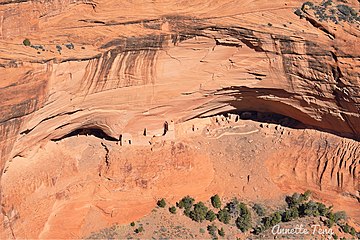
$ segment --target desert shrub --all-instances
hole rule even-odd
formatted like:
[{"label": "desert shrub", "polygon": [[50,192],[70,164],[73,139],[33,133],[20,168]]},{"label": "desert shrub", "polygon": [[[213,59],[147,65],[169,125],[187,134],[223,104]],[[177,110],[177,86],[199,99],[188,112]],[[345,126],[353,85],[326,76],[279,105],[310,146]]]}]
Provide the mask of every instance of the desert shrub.
[{"label": "desert shrub", "polygon": [[211,222],[215,220],[216,218],[216,214],[211,210],[209,210],[206,214],[206,220],[210,221]]},{"label": "desert shrub", "polygon": [[65,44],[66,47],[71,50],[72,49],[74,49],[74,47],[73,43],[72,43]]},{"label": "desert shrub", "polygon": [[212,225],[208,225],[207,228],[209,234],[215,238],[216,236],[217,231],[217,227],[213,224]]},{"label": "desert shrub", "polygon": [[345,211],[337,211],[339,212],[335,212],[334,215],[334,221],[338,223],[340,220],[347,220],[347,216]]},{"label": "desert shrub", "polygon": [[258,216],[264,216],[266,212],[264,207],[262,205],[258,204],[254,204],[254,206],[252,207],[254,211],[255,211]]},{"label": "desert shrub", "polygon": [[230,222],[231,218],[230,214],[226,208],[222,209],[218,212],[217,217],[220,222],[227,224]]},{"label": "desert shrub", "polygon": [[221,206],[221,202],[220,198],[217,194],[213,196],[212,195],[211,200],[212,206],[215,208],[220,208]]},{"label": "desert shrub", "polygon": [[244,232],[248,231],[251,227],[251,218],[249,217],[241,217],[239,216],[236,220],[236,224],[237,228],[243,232]]},{"label": "desert shrub", "polygon": [[62,48],[60,45],[56,45],[56,48],[58,52],[61,52]]},{"label": "desert shrub", "polygon": [[140,233],[144,231],[144,230],[143,226],[141,226],[134,230],[135,233]]},{"label": "desert shrub", "polygon": [[185,216],[190,217],[191,210],[187,208],[183,210],[185,211],[183,212]]},{"label": "desert shrub", "polygon": [[131,222],[130,224],[132,227],[135,226],[135,222]]},{"label": "desert shrub", "polygon": [[285,200],[288,205],[289,208],[295,207],[309,200],[311,193],[310,191],[306,191],[306,192],[302,194],[296,193],[295,193],[291,196],[286,196]]},{"label": "desert shrub", "polygon": [[27,38],[23,40],[23,45],[28,46],[32,45],[31,44],[30,40]]},{"label": "desert shrub", "polygon": [[310,201],[308,202],[303,204],[299,207],[300,215],[303,216],[315,216],[315,217],[320,215],[319,211],[318,210],[318,204],[316,202]]},{"label": "desert shrub", "polygon": [[227,203],[225,208],[226,208],[232,218],[233,216],[234,218],[239,216],[240,212],[239,202],[235,197],[231,202]]},{"label": "desert shrub", "polygon": [[319,214],[322,216],[327,216],[327,215],[331,210],[328,208],[322,203],[319,203],[318,201],[317,205]]},{"label": "desert shrub", "polygon": [[348,6],[343,4],[339,4],[341,5],[337,5],[337,7],[338,11],[342,13],[343,15],[348,16],[352,15],[355,16],[357,15],[356,10],[355,10]]},{"label": "desert shrub", "polygon": [[187,209],[191,209],[191,208],[193,205],[195,200],[189,196],[187,196],[183,198],[177,203],[177,205],[180,209],[184,208]]},{"label": "desert shrub", "polygon": [[164,208],[166,205],[166,203],[164,199],[162,197],[162,199],[157,201],[157,206],[158,206],[162,208]]},{"label": "desert shrub", "polygon": [[350,233],[350,228],[348,224],[346,223],[347,224],[341,225],[341,229],[346,233]]},{"label": "desert shrub", "polygon": [[313,3],[308,1],[308,2],[303,3],[302,7],[301,8],[303,11],[306,10],[307,7],[311,9],[315,6],[314,5]]},{"label": "desert shrub", "polygon": [[203,234],[204,232],[205,234],[205,231],[202,227],[201,229],[200,227],[199,232]]},{"label": "desert shrub", "polygon": [[273,226],[281,222],[281,214],[279,212],[275,212],[272,216],[272,224]]},{"label": "desert shrub", "polygon": [[300,9],[296,9],[294,12],[294,14],[300,17],[304,16],[303,15],[303,13]]},{"label": "desert shrub", "polygon": [[218,232],[219,236],[224,237],[225,236],[225,232],[223,228],[219,229]]},{"label": "desert shrub", "polygon": [[176,208],[177,207],[173,206],[169,208],[169,212],[173,214],[176,214]]},{"label": "desert shrub", "polygon": [[333,227],[335,222],[333,221],[335,220],[328,219],[327,218],[324,222],[327,227],[329,228]]},{"label": "desert shrub", "polygon": [[203,222],[201,221],[205,220],[208,209],[204,204],[203,202],[200,202],[194,205],[194,210],[190,212],[190,218],[195,221],[199,222]]},{"label": "desert shrub", "polygon": [[282,216],[282,220],[283,222],[287,222],[295,219],[299,217],[299,213],[297,208],[296,207],[292,207],[294,208],[288,209],[284,212],[283,212]]},{"label": "desert shrub", "polygon": [[238,206],[240,212],[239,215],[242,216],[251,216],[251,212],[250,211],[246,205],[245,203],[239,203]]},{"label": "desert shrub", "polygon": [[282,219],[281,216],[280,212],[276,212],[274,213],[269,216],[262,219],[262,222],[265,228],[265,229],[269,229],[268,228],[273,226],[281,222]]},{"label": "desert shrub", "polygon": [[295,193],[291,196],[286,196],[285,200],[288,205],[289,208],[295,207],[300,204],[300,199],[299,201],[300,195],[297,193]]},{"label": "desert shrub", "polygon": [[356,235],[356,231],[354,227],[350,227],[350,233],[353,237],[354,236]]},{"label": "desert shrub", "polygon": [[264,231],[264,226],[262,225],[258,225],[253,229],[252,233],[256,235],[257,235]]},{"label": "desert shrub", "polygon": [[236,220],[236,226],[243,232],[245,232],[251,228],[251,213],[250,211],[244,203],[241,203],[237,206],[239,206],[240,212],[239,216]]},{"label": "desert shrub", "polygon": [[302,195],[301,193],[301,200],[304,201],[308,201],[311,195],[311,191],[309,190],[305,191]]}]

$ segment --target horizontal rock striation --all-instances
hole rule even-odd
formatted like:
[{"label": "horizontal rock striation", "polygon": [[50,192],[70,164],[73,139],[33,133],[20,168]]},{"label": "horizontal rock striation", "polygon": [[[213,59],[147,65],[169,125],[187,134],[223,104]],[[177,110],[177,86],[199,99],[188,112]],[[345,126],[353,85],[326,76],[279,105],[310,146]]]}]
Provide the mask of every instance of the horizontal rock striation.
[{"label": "horizontal rock striation", "polygon": [[[350,154],[347,170],[339,165],[340,170],[330,173],[330,181],[340,188],[348,181],[355,181],[358,177],[354,163],[359,162],[360,116],[360,57],[358,20],[347,22],[324,21],[313,15],[311,11],[293,12],[304,3],[298,0],[265,2],[259,0],[245,1],[160,1],[154,2],[105,0],[100,2],[84,1],[0,1],[0,100],[0,162],[1,176],[14,158],[30,159],[37,150],[51,141],[56,142],[90,129],[97,137],[120,142],[124,136],[133,144],[145,145],[149,142],[137,142],[145,129],[161,137],[165,122],[175,125],[193,118],[209,116],[230,111],[250,111],[279,114],[300,122],[303,128],[309,128],[351,139],[351,144],[344,143],[335,150],[328,151],[326,147],[322,148],[325,156],[335,153],[333,161],[342,161],[344,155]],[[325,165],[329,160],[323,157],[316,159],[321,182],[329,178]],[[349,6],[358,9],[360,4],[356,1],[348,1]],[[342,171],[349,171],[352,180],[342,177]],[[21,43],[27,38],[31,41],[31,46],[25,46]],[[11,205],[2,204],[10,213]]]}]

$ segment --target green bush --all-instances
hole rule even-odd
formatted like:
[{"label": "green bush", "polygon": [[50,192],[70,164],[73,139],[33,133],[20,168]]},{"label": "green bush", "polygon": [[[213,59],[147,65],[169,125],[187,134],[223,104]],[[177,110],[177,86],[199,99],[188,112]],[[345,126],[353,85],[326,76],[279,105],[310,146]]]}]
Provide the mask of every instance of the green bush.
[{"label": "green bush", "polygon": [[315,217],[320,215],[318,208],[318,204],[316,202],[310,201],[308,202],[303,204],[299,207],[299,211],[301,216],[315,216]]},{"label": "green bush", "polygon": [[208,225],[207,228],[209,234],[215,238],[216,237],[216,233],[218,229],[217,228],[213,223],[212,225]]},{"label": "green bush", "polygon": [[350,233],[353,237],[354,236],[356,235],[356,231],[354,227],[350,227]]},{"label": "green bush", "polygon": [[157,206],[158,206],[162,208],[164,208],[166,205],[166,203],[164,199],[162,197],[162,199],[157,201]]},{"label": "green bush", "polygon": [[336,223],[337,221],[337,223],[341,220],[347,220],[347,216],[345,211],[339,211],[334,213],[334,219]]},{"label": "green bush", "polygon": [[199,222],[203,222],[201,221],[205,220],[208,209],[204,204],[203,202],[200,202],[194,205],[194,210],[190,212],[190,218],[195,221]]},{"label": "green bush", "polygon": [[135,226],[135,222],[131,222],[130,224],[132,227]]},{"label": "green bush", "polygon": [[191,210],[187,208],[186,208],[183,213],[184,213],[185,216],[190,217]]},{"label": "green bush", "polygon": [[235,218],[238,217],[241,211],[240,209],[240,205],[239,201],[235,198],[233,200],[226,204],[226,207],[225,207],[229,213],[231,217]]},{"label": "green bush", "polygon": [[215,208],[220,208],[221,206],[221,202],[220,198],[217,194],[213,196],[212,195],[211,200],[212,206]]},{"label": "green bush", "polygon": [[216,218],[216,214],[211,210],[209,210],[206,214],[206,220],[210,221],[211,222],[215,220]]},{"label": "green bush", "polygon": [[227,224],[230,222],[231,218],[230,214],[226,208],[222,209],[218,212],[217,217],[220,222]]},{"label": "green bush", "polygon": [[199,232],[203,234],[204,232],[205,234],[205,230],[202,228],[200,228]]},{"label": "green bush", "polygon": [[309,190],[304,193],[304,194],[295,193],[291,196],[286,196],[285,200],[287,203],[289,208],[295,207],[309,200],[310,195],[311,197],[311,193]]},{"label": "green bush", "polygon": [[133,231],[136,233],[140,233],[144,231],[144,230],[143,226],[141,226]]},{"label": "green bush", "polygon": [[263,225],[259,225],[254,228],[252,233],[256,235],[257,235],[264,231],[264,226]]},{"label": "green bush", "polygon": [[225,232],[223,228],[222,228],[219,230],[218,231],[219,236],[224,237],[225,236]]},{"label": "green bush", "polygon": [[335,222],[333,221],[335,220],[328,219],[326,220],[324,221],[326,222],[324,222],[327,227],[329,228],[333,227]]},{"label": "green bush", "polygon": [[282,218],[281,219],[281,214],[278,212],[276,212],[274,213],[269,216],[262,219],[263,224],[266,230],[267,229],[270,227],[274,226],[279,223],[280,223]]},{"label": "green bush", "polygon": [[246,232],[247,231],[251,228],[251,213],[250,211],[244,203],[240,203],[239,206],[240,212],[239,216],[236,220],[236,225],[242,232]]},{"label": "green bush", "polygon": [[346,233],[350,233],[350,228],[348,224],[346,222],[346,224],[341,226],[342,230]]},{"label": "green bush", "polygon": [[176,214],[176,208],[177,207],[173,206],[169,208],[169,212],[173,214]]},{"label": "green bush", "polygon": [[327,215],[330,211],[330,209],[326,207],[323,203],[319,203],[318,201],[317,206],[318,204],[317,208],[318,206],[318,211],[321,216],[327,216]]},{"label": "green bush", "polygon": [[187,209],[191,209],[191,208],[193,205],[195,200],[189,196],[187,196],[183,198],[177,203],[177,205],[180,209],[184,208]]},{"label": "green bush", "polygon": [[298,208],[294,207],[290,209],[288,209],[284,212],[283,212],[282,216],[282,220],[283,222],[287,222],[298,218],[299,216]]},{"label": "green bush", "polygon": [[262,205],[258,204],[254,204],[253,209],[256,213],[258,216],[264,216],[266,212],[264,207]]},{"label": "green bush", "polygon": [[28,46],[32,45],[31,44],[30,40],[27,38],[23,40],[23,45]]},{"label": "green bush", "polygon": [[239,230],[243,232],[244,232],[248,231],[251,227],[251,218],[245,217],[246,218],[239,216],[236,220],[236,225]]}]

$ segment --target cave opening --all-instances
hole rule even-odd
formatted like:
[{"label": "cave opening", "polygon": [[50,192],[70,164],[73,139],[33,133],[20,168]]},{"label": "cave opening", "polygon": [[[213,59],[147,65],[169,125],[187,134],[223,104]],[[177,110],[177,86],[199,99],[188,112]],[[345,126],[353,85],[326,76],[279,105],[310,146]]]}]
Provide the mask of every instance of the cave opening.
[{"label": "cave opening", "polygon": [[109,141],[114,141],[118,142],[119,140],[105,133],[102,129],[98,128],[78,128],[80,129],[76,129],[69,133],[59,138],[51,140],[54,141],[59,141],[66,138],[82,135],[91,136],[93,136],[97,138],[102,139]]},{"label": "cave opening", "polygon": [[232,111],[222,112],[210,116],[218,115],[222,115],[228,117],[230,113],[236,115],[236,121],[241,120],[250,120],[255,121],[261,123],[265,123],[276,124],[281,126],[290,128],[295,129],[312,129],[338,136],[358,141],[360,140],[360,137],[345,133],[341,133],[309,124],[304,123],[287,115],[283,115],[278,113],[270,112],[264,112],[252,110],[237,109]]},{"label": "cave opening", "polygon": [[310,128],[310,127],[295,119],[281,114],[270,112],[262,112],[251,110],[252,111],[238,110],[233,110],[235,111],[231,111],[223,113],[223,115],[227,117],[229,114],[233,114],[237,115],[237,118],[243,120],[250,120],[263,123],[268,123],[280,125],[286,127],[297,129],[301,129]]}]

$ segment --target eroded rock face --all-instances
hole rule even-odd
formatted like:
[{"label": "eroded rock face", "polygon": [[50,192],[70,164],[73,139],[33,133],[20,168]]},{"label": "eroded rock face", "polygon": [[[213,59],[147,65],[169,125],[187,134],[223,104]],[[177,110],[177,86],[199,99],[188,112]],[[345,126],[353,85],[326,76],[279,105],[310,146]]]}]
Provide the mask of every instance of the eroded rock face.
[{"label": "eroded rock face", "polygon": [[[159,1],[155,2],[106,0],[101,2],[81,1],[52,1],[45,3],[34,1],[0,1],[0,71],[2,78],[0,85],[0,149],[2,176],[12,169],[12,161],[22,161],[34,168],[31,180],[26,179],[27,188],[16,187],[10,195],[10,183],[17,180],[2,177],[2,205],[7,236],[32,237],[57,236],[46,223],[55,212],[57,202],[55,198],[46,204],[55,208],[41,212],[35,235],[31,235],[23,229],[26,223],[15,224],[16,220],[34,212],[23,197],[48,185],[56,186],[55,173],[61,169],[61,162],[74,161],[73,156],[56,157],[58,165],[45,177],[37,174],[46,164],[29,161],[39,154],[46,158],[59,152],[58,142],[84,131],[84,140],[87,144],[86,129],[94,129],[111,144],[148,146],[159,140],[174,141],[185,134],[176,130],[180,123],[196,117],[203,117],[232,110],[266,112],[280,114],[301,122],[303,126],[347,138],[341,147],[329,150],[325,147],[324,157],[337,150],[335,161],[341,161],[345,156],[338,151],[347,152],[352,160],[349,179],[342,180],[340,171],[336,181],[324,172],[314,184],[318,186],[329,180],[331,186],[325,184],[327,191],[345,192],[358,198],[358,174],[360,125],[359,48],[359,21],[345,22],[321,21],[307,8],[301,12],[302,19],[294,13],[295,9],[301,7],[302,1],[245,2],[241,1]],[[84,195],[78,206],[84,207],[89,200],[85,192],[93,190],[79,186]],[[103,154],[94,153],[90,157],[96,166],[103,159]],[[165,120],[169,125],[170,131],[162,138]],[[79,226],[74,225],[74,235],[83,236]],[[355,9],[359,8],[358,1],[349,1],[348,5]],[[313,158],[313,164],[323,164],[325,158]],[[24,38],[30,38],[32,47],[22,45]],[[88,174],[89,179],[100,174],[97,170]],[[56,187],[53,194],[67,196]],[[347,181],[352,181],[353,185],[345,191]],[[103,148],[98,140],[95,144],[103,153]],[[303,161],[300,153],[293,161]],[[69,183],[79,181],[69,178],[65,178]],[[10,175],[17,178],[21,176],[21,171],[17,169],[19,175]],[[80,211],[77,220],[85,217]],[[151,198],[157,195],[152,192],[147,197]],[[296,144],[296,140],[289,140],[292,144]],[[154,168],[147,172],[159,171]],[[27,209],[20,212],[19,208]]]}]

